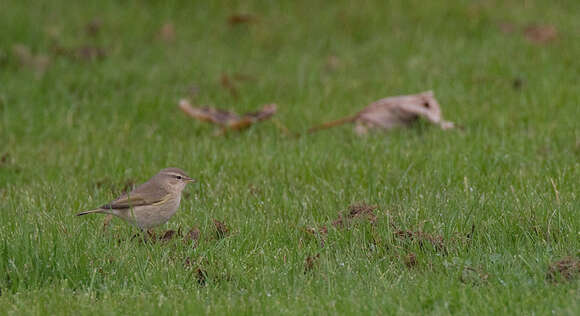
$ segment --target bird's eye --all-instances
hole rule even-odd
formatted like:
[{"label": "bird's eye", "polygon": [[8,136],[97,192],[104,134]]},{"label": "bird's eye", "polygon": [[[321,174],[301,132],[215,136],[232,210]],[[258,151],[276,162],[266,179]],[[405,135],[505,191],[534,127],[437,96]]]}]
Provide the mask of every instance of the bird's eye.
[{"label": "bird's eye", "polygon": [[176,176],[177,179],[182,179],[182,176]]}]

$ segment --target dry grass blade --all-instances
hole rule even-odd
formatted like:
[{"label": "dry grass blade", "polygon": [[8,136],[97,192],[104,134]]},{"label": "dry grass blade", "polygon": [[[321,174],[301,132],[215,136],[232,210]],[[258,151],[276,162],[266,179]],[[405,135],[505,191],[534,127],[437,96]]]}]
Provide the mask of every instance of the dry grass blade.
[{"label": "dry grass blade", "polygon": [[431,90],[417,94],[398,96],[382,99],[372,103],[361,111],[354,115],[316,126],[309,129],[309,133],[352,122],[356,123],[356,129],[357,133],[362,134],[366,133],[369,129],[376,129],[389,130],[396,127],[407,127],[422,117],[444,129],[449,129],[455,127],[454,123],[443,120],[440,106]]}]

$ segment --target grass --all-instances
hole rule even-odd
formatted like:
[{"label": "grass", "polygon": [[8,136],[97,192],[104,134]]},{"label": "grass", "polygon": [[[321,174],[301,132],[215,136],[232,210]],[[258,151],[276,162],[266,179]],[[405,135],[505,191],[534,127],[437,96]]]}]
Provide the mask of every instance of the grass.
[{"label": "grass", "polygon": [[[563,257],[580,255],[579,181],[580,173],[580,97],[578,90],[580,43],[579,3],[571,0],[552,3],[541,1],[382,1],[315,3],[308,1],[157,2],[147,1],[78,3],[73,1],[29,2],[1,1],[0,26],[0,178],[0,314],[355,314],[577,314],[580,310],[579,279],[547,281],[548,264]],[[464,126],[464,131],[442,131],[423,122],[411,129],[358,137],[346,126],[295,139],[287,138],[272,123],[263,123],[243,132],[215,138],[213,127],[187,119],[175,106],[193,84],[200,89],[195,101],[244,112],[275,101],[279,107],[277,118],[293,131],[302,132],[314,124],[352,114],[370,102],[388,96],[434,90],[446,118]],[[136,230],[115,219],[105,233],[100,216],[76,218],[74,214],[112,200],[128,181],[142,182],[166,166],[179,166],[200,181],[189,188],[176,216],[158,231],[199,226],[203,237],[197,245],[176,240],[163,243],[144,243],[130,239]],[[347,229],[332,228],[331,222],[351,204],[362,201],[379,206],[376,225],[358,219]],[[51,49],[55,40],[64,47],[104,46],[107,57],[89,62],[55,55]],[[43,74],[19,64],[11,49],[16,43],[29,47],[33,54],[49,55],[52,63]],[[442,236],[448,252],[394,237],[395,227]],[[545,44],[531,43],[520,31],[532,22],[557,27],[558,39]],[[244,73],[255,79],[238,83],[237,99],[218,83],[222,74]],[[255,14],[256,22],[230,26],[227,17],[240,11]],[[175,41],[167,43],[157,37],[158,30],[168,21],[175,25]],[[232,231],[225,239],[213,238],[213,219],[223,220]],[[97,17],[103,25],[95,38],[86,35],[84,25]],[[304,229],[324,225],[330,229],[322,247],[320,236],[311,236]],[[329,56],[337,56],[341,64],[331,72],[325,66]],[[403,259],[412,252],[418,263],[409,269]],[[502,33],[500,23],[513,23],[516,32]],[[198,284],[197,266],[205,271],[206,285]],[[306,258],[319,254],[319,258],[305,271]]]}]

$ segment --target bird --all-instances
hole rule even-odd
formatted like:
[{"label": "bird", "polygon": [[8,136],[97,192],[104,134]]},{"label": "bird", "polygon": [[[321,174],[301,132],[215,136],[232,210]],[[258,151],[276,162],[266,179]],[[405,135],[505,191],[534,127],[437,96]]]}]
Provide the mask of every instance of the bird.
[{"label": "bird", "polygon": [[180,203],[182,192],[188,183],[196,182],[196,180],[190,177],[182,170],[178,168],[171,167],[163,169],[158,173],[146,182],[137,187],[130,192],[122,195],[118,198],[97,208],[76,214],[76,216],[81,216],[89,214],[110,214],[118,217],[144,231],[161,225],[167,222],[177,211]]}]

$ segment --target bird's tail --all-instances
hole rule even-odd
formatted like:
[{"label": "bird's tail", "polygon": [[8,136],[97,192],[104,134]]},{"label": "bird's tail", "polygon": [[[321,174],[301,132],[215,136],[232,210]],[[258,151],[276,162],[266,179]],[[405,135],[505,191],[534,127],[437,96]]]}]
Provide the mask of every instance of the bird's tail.
[{"label": "bird's tail", "polygon": [[90,210],[86,211],[76,214],[76,216],[81,216],[89,214],[98,213],[106,213],[101,209],[93,209],[95,210]]}]

